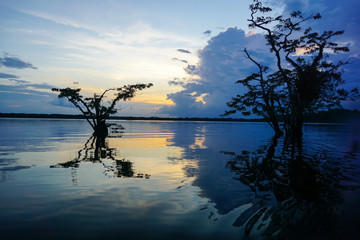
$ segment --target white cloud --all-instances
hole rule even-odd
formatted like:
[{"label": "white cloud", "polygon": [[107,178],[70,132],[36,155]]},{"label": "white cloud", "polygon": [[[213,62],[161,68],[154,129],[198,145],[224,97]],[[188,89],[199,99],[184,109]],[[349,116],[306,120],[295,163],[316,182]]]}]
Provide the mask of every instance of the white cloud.
[{"label": "white cloud", "polygon": [[163,44],[167,45],[178,44],[192,47],[196,46],[197,48],[202,42],[196,39],[190,39],[173,32],[165,31],[161,31],[152,27],[152,26],[147,23],[139,21],[124,29],[102,34],[111,42],[128,45],[149,45],[153,46],[155,45],[160,46]]},{"label": "white cloud", "polygon": [[[261,35],[257,34],[246,36],[245,31],[235,28],[228,28],[227,30],[210,39],[206,47],[199,51],[199,62],[192,70],[188,70],[189,76],[188,82],[182,84],[183,90],[175,93],[168,94],[168,98],[173,101],[176,105],[163,107],[159,112],[181,117],[217,117],[224,112],[226,108],[226,104],[230,99],[241,91],[241,87],[234,83],[239,79],[246,77],[248,73],[255,69],[252,63],[244,56],[243,51],[244,47],[249,47],[255,42],[259,43],[257,49],[264,47],[264,41]],[[261,61],[266,61],[273,60],[261,55]],[[254,57],[258,57],[257,53],[253,52]]]},{"label": "white cloud", "polygon": [[[252,72],[257,70],[243,55],[242,51],[245,46],[253,58],[268,66],[272,67],[275,62],[272,54],[269,54],[268,46],[264,46],[264,37],[250,30],[246,35],[244,31],[236,28],[228,28],[227,30],[210,39],[206,47],[198,52],[200,60],[194,69],[187,68],[191,81],[187,83],[182,83],[183,90],[173,93],[168,94],[168,98],[173,101],[176,105],[163,107],[160,111],[174,116],[189,117],[197,116],[202,117],[218,117],[226,108],[226,104],[231,98],[237,94],[241,93],[241,87],[234,84],[236,80],[243,78]],[[325,10],[323,19],[312,23],[313,29],[321,32],[325,30],[340,30],[345,27],[345,33],[333,40],[343,45],[345,44],[350,46],[350,53],[331,55],[331,61],[344,60],[349,60],[353,63],[345,66],[343,78],[346,82],[345,88],[352,88],[360,86],[357,76],[360,74],[360,61],[359,57],[360,49],[358,39],[360,39],[360,28],[358,24],[360,14],[348,14],[355,12],[354,8],[350,9],[351,3],[342,4],[336,1],[322,1],[305,0],[303,1],[284,1],[285,6],[277,5],[278,9],[284,9],[284,13],[295,10],[303,10],[305,14],[309,14],[314,10]],[[194,81],[194,77],[199,79]],[[204,101],[199,101],[200,97]],[[353,0],[349,1],[355,4]],[[336,8],[336,11],[330,11]],[[318,8],[314,8],[315,4]]]},{"label": "white cloud", "polygon": [[45,19],[54,23],[63,25],[76,28],[81,29],[91,30],[92,28],[83,24],[81,24],[69,18],[51,13],[42,12],[31,10],[22,9],[18,11],[40,18]]}]

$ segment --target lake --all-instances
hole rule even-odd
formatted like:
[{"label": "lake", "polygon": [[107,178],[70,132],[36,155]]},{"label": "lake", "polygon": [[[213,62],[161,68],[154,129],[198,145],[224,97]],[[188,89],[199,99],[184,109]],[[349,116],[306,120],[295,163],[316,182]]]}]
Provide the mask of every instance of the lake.
[{"label": "lake", "polygon": [[93,148],[92,130],[86,120],[36,119],[0,119],[0,239],[252,239],[355,239],[360,232],[360,128],[358,123],[348,124],[305,124],[303,143],[296,146],[282,138],[272,139],[272,130],[266,123],[232,122],[150,121],[107,121],[124,126],[123,132],[114,132],[105,140],[106,147],[97,152]]}]

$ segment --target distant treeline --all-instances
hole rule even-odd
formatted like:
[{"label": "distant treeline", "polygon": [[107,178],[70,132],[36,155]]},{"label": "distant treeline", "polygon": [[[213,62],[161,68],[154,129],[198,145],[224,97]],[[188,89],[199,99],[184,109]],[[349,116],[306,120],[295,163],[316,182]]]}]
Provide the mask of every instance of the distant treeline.
[{"label": "distant treeline", "polygon": [[[111,116],[107,119],[120,120],[150,120],[173,121],[235,121],[258,122],[262,122],[265,120],[261,119],[254,119],[232,118],[192,118],[186,117],[182,118],[178,118],[152,117],[140,117],[120,116]],[[85,119],[85,116],[81,115],[58,114],[37,114],[15,113],[0,113],[0,118],[39,118],[62,119]]]},{"label": "distant treeline", "polygon": [[[335,109],[327,111],[322,111],[315,114],[309,114],[304,116],[305,122],[324,123],[341,123],[350,122],[356,120],[360,120],[360,111],[356,110],[338,109]],[[142,117],[116,116],[112,116],[108,119],[127,120],[150,120],[173,121],[215,121],[250,122],[264,122],[264,119],[227,118],[191,118],[187,117],[183,118],[175,118],[153,117]],[[63,119],[86,119],[83,115],[54,114],[37,114],[15,113],[0,113],[0,118],[40,118]]]},{"label": "distant treeline", "polygon": [[327,123],[342,123],[351,122],[356,120],[360,121],[360,111],[356,110],[338,109],[331,109],[333,110],[325,111],[321,111],[315,114],[309,114],[304,116],[304,122]]}]

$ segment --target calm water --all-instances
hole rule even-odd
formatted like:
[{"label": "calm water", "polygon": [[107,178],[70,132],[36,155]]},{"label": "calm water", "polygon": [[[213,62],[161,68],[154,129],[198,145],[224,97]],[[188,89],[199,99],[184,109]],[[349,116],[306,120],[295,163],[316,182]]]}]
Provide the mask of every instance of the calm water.
[{"label": "calm water", "polygon": [[91,129],[84,120],[11,119],[0,119],[0,239],[107,239],[319,239],[354,239],[359,234],[360,216],[360,130],[358,125],[305,125],[303,144],[294,146],[281,139],[273,140],[271,128],[265,123],[182,122],[142,121],[112,121],[125,127],[124,133],[106,139],[106,147],[97,159],[91,146]]}]

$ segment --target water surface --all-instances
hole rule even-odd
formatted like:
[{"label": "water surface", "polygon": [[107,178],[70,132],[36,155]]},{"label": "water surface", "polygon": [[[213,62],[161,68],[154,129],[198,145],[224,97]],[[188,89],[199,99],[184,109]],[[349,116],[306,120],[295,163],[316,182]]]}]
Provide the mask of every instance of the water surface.
[{"label": "water surface", "polygon": [[91,129],[85,120],[27,119],[0,119],[0,233],[7,239],[35,238],[40,239],[98,239],[143,239],[279,239],[305,235],[300,233],[312,222],[320,222],[319,227],[310,229],[306,237],[313,236],[318,238],[341,235],[350,238],[356,234],[360,211],[359,204],[360,196],[359,189],[360,149],[359,128],[354,125],[340,125],[318,124],[306,125],[304,129],[304,140],[302,146],[291,146],[284,139],[272,140],[272,130],[264,123],[194,122],[168,121],[112,121],[125,127],[124,133],[106,139],[106,147],[98,159],[91,148]]}]

